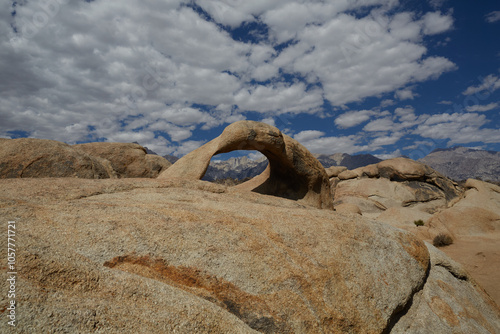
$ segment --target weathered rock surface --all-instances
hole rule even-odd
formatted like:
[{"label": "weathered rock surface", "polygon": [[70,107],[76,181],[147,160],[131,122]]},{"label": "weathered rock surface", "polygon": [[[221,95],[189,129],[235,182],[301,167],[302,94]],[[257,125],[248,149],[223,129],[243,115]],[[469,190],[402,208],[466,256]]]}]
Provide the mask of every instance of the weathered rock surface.
[{"label": "weathered rock surface", "polygon": [[268,166],[262,174],[238,186],[241,189],[297,200],[306,204],[322,208],[332,208],[332,199],[330,193],[330,183],[324,168],[305,147],[290,137],[281,133],[277,128],[263,123],[251,121],[239,121],[228,126],[221,135],[208,143],[186,155],[159,176],[159,178],[174,179],[198,180],[202,178],[206,171],[212,157],[217,154],[230,152],[236,150],[257,150],[266,156],[269,162]]},{"label": "weathered rock surface", "polygon": [[482,235],[498,232],[500,232],[500,187],[493,184],[476,180],[470,179],[465,183],[466,191],[463,198],[452,207],[446,209],[433,216],[429,223],[432,226],[445,232],[449,232],[455,237],[461,236]]},{"label": "weathered rock surface", "polygon": [[93,143],[79,144],[72,147],[84,151],[90,155],[97,156],[101,158],[109,160],[116,173],[118,178],[133,178],[138,177],[155,178],[163,171],[170,167],[171,163],[161,156],[151,154],[147,154],[146,149],[140,145],[135,143],[118,143],[97,142]]},{"label": "weathered rock surface", "polygon": [[406,158],[398,158],[383,161],[375,165],[370,165],[353,170],[342,171],[338,176],[338,180],[334,182],[336,186],[333,191],[335,198],[335,204],[348,203],[358,205],[363,213],[370,214],[374,217],[390,208],[410,208],[429,213],[433,213],[447,206],[458,198],[462,192],[460,188],[450,180],[425,165]]},{"label": "weathered rock surface", "polygon": [[341,173],[347,170],[347,167],[341,166],[332,166],[330,167],[325,169],[329,178],[336,177]]},{"label": "weathered rock surface", "polygon": [[470,179],[465,183],[466,190],[463,198],[454,205],[433,215],[426,223],[427,230],[422,230],[429,234],[429,240],[441,233],[449,234],[454,241],[452,246],[443,248],[443,251],[462,263],[472,275],[488,292],[496,301],[500,303],[500,288],[498,282],[500,282],[500,187],[490,183]]},{"label": "weathered rock surface", "polygon": [[[498,322],[492,324],[486,319],[498,317],[492,309],[497,305],[491,303],[484,292],[459,264],[449,258],[443,253],[428,243],[431,259],[431,269],[424,288],[414,296],[412,306],[393,328],[390,333],[498,333]],[[464,320],[474,318],[474,321]]]},{"label": "weathered rock surface", "polygon": [[108,161],[90,155],[82,151],[73,149],[71,146],[61,142],[51,140],[27,138],[20,139],[5,139],[1,141],[0,156],[0,178],[29,178],[52,177],[73,177],[97,179],[104,178],[108,178],[113,176],[113,169]]},{"label": "weathered rock surface", "polygon": [[[364,218],[304,206],[296,201],[228,188],[201,181],[158,179],[130,179],[88,180],[66,178],[62,179],[0,179],[0,221],[16,220],[18,288],[17,333],[59,332],[156,333],[499,333],[500,315],[498,308],[456,264],[407,232]],[[4,309],[8,302],[6,294],[0,294],[0,309]],[[0,332],[7,331],[7,321],[1,321]],[[0,247],[6,249],[6,238],[1,238]],[[5,282],[6,269],[1,271],[0,279]]]}]

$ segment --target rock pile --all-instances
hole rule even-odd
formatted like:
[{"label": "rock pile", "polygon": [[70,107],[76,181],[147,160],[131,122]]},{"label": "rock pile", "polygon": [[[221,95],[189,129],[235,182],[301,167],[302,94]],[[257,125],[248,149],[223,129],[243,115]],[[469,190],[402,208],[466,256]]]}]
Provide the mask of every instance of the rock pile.
[{"label": "rock pile", "polygon": [[74,148],[81,150],[91,155],[99,157],[110,161],[112,167],[118,178],[131,178],[138,177],[155,178],[163,171],[169,168],[172,165],[166,159],[160,156],[152,154],[147,154],[146,149],[138,144],[132,143],[103,143],[90,143],[74,145]]},{"label": "rock pile", "polygon": [[1,141],[0,156],[0,178],[28,178],[51,177],[72,177],[97,179],[114,177],[113,169],[109,161],[88,154],[80,150],[76,150],[71,146],[61,142],[50,140],[26,138],[20,139],[6,139]]},{"label": "rock pile", "polygon": [[447,207],[461,196],[462,190],[457,184],[425,165],[406,158],[397,158],[383,161],[377,164],[370,165],[353,170],[344,170],[331,178],[335,206],[347,203],[358,206],[361,212],[374,218],[389,211],[393,215],[404,216],[405,211],[410,216],[412,223],[415,219],[426,218],[442,208]]},{"label": "rock pile", "polygon": [[95,143],[75,145],[71,146],[61,142],[51,140],[27,138],[20,139],[2,139],[0,149],[0,178],[67,177],[88,178],[92,179],[145,177],[153,178],[171,165],[167,160],[159,156],[147,154],[145,149],[137,144],[111,143]]},{"label": "rock pile", "polygon": [[500,254],[498,250],[500,246],[500,187],[490,183],[470,179],[461,187],[424,164],[403,158],[397,158],[353,170],[342,171],[338,168],[331,173],[332,192],[334,196],[335,209],[340,212],[362,215],[409,231],[423,240],[432,241],[438,236],[446,237],[453,244],[442,249],[448,254],[463,264],[497,302],[500,302],[500,290],[498,286],[500,279]]}]

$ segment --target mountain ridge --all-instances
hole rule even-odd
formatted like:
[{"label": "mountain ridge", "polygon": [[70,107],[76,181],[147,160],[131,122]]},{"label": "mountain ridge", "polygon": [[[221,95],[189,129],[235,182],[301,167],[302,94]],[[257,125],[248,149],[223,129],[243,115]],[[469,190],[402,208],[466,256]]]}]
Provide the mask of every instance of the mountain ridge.
[{"label": "mountain ridge", "polygon": [[437,149],[433,151],[425,157],[418,160],[418,161],[426,164],[450,178],[458,181],[471,178],[480,179],[496,182],[500,182],[500,152],[472,149],[460,146],[447,149]]}]

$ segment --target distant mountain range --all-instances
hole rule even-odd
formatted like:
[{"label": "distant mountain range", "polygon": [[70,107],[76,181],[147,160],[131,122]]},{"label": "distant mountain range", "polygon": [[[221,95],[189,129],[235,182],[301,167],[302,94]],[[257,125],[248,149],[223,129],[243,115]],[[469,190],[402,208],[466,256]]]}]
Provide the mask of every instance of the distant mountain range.
[{"label": "distant mountain range", "polygon": [[[454,180],[458,181],[465,180],[469,178],[481,179],[487,181],[500,182],[500,152],[492,151],[478,150],[458,146],[458,147],[443,149],[437,149],[418,161],[425,163],[444,175]],[[252,160],[245,156],[241,157],[231,158],[226,161],[212,161],[209,166],[203,180],[212,181],[230,178],[237,180],[241,180],[259,175],[267,166],[267,159],[263,158],[259,160]],[[351,155],[344,153],[337,153],[332,155],[315,154],[315,156],[325,168],[333,166],[344,166],[351,170],[360,167],[380,162],[382,160],[370,154]],[[165,158],[173,164],[180,158],[170,155],[166,155]],[[156,153],[146,148],[149,154],[156,154]]]},{"label": "distant mountain range", "polygon": [[[255,161],[245,157],[231,158],[226,161],[212,162],[207,170],[203,180],[212,181],[229,178],[237,180],[242,180],[246,178],[251,178],[258,175],[264,171],[267,166],[268,162],[265,157]],[[326,169],[331,166],[346,166],[349,170],[383,161],[369,154],[353,155],[342,153],[339,153],[328,156],[329,155],[314,155]]]},{"label": "distant mountain range", "polygon": [[500,182],[500,152],[470,149],[463,147],[455,147],[447,149],[436,149],[424,158],[417,160],[430,166],[439,172],[450,178],[458,181],[473,178],[489,181]]},{"label": "distant mountain range", "polygon": [[268,164],[267,158],[264,157],[258,160],[251,160],[246,156],[241,157],[231,158],[225,161],[211,162],[202,180],[213,181],[230,178],[236,180],[242,180],[256,176],[263,172],[266,168]]},{"label": "distant mountain range", "polygon": [[370,154],[351,155],[344,153],[338,153],[331,155],[323,155],[315,154],[314,156],[319,160],[322,165],[326,168],[333,166],[345,166],[350,170],[372,164],[376,164],[382,160]]}]

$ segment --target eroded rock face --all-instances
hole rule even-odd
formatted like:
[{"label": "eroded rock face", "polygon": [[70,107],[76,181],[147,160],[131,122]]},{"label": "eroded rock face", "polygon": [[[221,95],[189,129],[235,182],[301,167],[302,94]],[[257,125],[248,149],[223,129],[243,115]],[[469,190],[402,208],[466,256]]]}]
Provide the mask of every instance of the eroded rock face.
[{"label": "eroded rock face", "polygon": [[500,326],[500,319],[498,313],[498,308],[462,267],[443,253],[431,245],[427,244],[431,258],[431,269],[424,288],[414,296],[412,306],[393,328],[390,333],[498,333]]},{"label": "eroded rock face", "polygon": [[71,146],[61,142],[51,140],[27,138],[20,139],[5,139],[1,141],[0,156],[0,178],[29,178],[52,177],[73,177],[97,179],[113,177],[114,173],[109,161],[92,156],[82,151],[75,150]]},{"label": "eroded rock face", "polygon": [[[424,319],[429,333],[451,333],[456,328],[500,331],[498,308],[445,256],[433,256],[426,245],[407,232],[356,216],[304,207],[295,201],[248,192],[241,192],[202,181],[133,179],[86,180],[66,179],[20,179],[0,180],[1,195],[0,219],[7,221],[16,217],[19,237],[23,245],[18,251],[19,292],[18,331],[23,332],[45,332],[55,328],[63,328],[68,332],[91,332],[97,328],[105,332],[194,333],[386,333],[392,332],[421,333],[418,323],[410,319]],[[431,317],[421,311],[425,304],[438,312]],[[457,319],[450,323],[445,310],[452,309]],[[5,330],[6,322],[0,322],[0,331]],[[0,246],[5,248],[6,239],[0,239]]]},{"label": "eroded rock face", "polygon": [[155,178],[163,171],[170,167],[171,163],[164,158],[156,155],[147,154],[145,148],[136,143],[118,143],[97,142],[74,145],[73,147],[94,156],[109,160],[118,178],[131,178],[138,177]]},{"label": "eroded rock face", "polygon": [[178,160],[174,165],[160,175],[159,178],[170,179],[177,178],[191,180],[198,180],[202,178],[206,171],[212,157],[217,154],[230,152],[236,150],[257,150],[266,156],[269,162],[267,169],[260,175],[238,186],[239,190],[245,190],[297,200],[306,204],[322,208],[332,208],[332,200],[330,194],[330,186],[328,176],[322,166],[306,148],[290,137],[281,133],[277,128],[264,123],[249,121],[241,121],[229,125],[220,136]]},{"label": "eroded rock face", "polygon": [[447,208],[436,214],[429,220],[429,224],[438,231],[450,233],[453,237],[477,235],[488,235],[500,232],[500,187],[494,184],[472,179],[468,179],[465,185],[466,190],[462,199],[452,207]]},{"label": "eroded rock face", "polygon": [[347,203],[357,205],[363,213],[369,214],[375,217],[390,208],[410,208],[432,214],[452,203],[462,194],[462,190],[453,182],[425,165],[406,158],[398,158],[383,161],[374,165],[370,165],[353,170],[342,171],[333,182],[336,186],[334,193],[336,204]]}]

